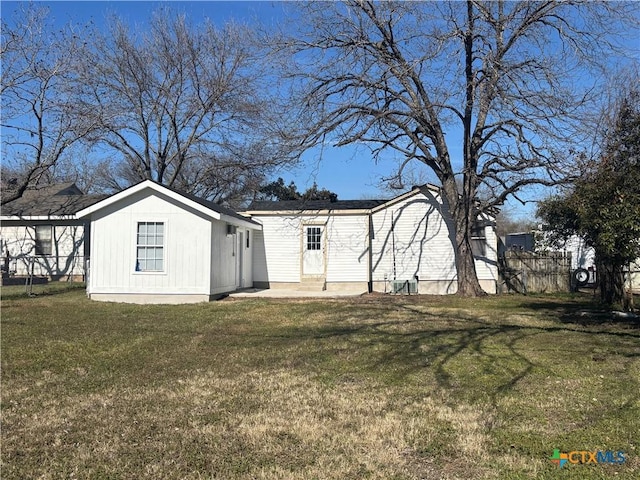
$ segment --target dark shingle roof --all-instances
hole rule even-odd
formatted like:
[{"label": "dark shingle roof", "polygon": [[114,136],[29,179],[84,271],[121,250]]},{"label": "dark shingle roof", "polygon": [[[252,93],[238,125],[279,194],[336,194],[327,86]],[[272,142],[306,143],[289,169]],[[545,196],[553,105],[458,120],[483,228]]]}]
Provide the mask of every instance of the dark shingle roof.
[{"label": "dark shingle roof", "polygon": [[256,222],[250,218],[242,215],[231,209],[189,193],[154,182],[155,183],[199,204],[221,214],[225,215],[257,225],[261,225],[257,222]]},{"label": "dark shingle roof", "polygon": [[106,195],[86,195],[73,183],[64,183],[25,191],[23,196],[2,206],[1,213],[2,217],[27,217],[44,216],[48,217],[65,216],[71,216],[80,210],[89,206],[106,197]]},{"label": "dark shingle roof", "polygon": [[316,210],[360,210],[371,209],[387,202],[387,200],[375,199],[370,200],[338,200],[333,202],[329,200],[304,200],[282,201],[255,201],[250,204],[246,211],[293,211]]}]

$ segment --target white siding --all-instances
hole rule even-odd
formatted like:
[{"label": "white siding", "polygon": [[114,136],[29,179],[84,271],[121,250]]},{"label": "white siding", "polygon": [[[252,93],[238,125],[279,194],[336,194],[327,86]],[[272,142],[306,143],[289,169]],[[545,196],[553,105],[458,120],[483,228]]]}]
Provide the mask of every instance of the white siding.
[{"label": "white siding", "polygon": [[256,231],[254,254],[254,282],[288,282],[296,283],[301,281],[301,232],[302,226],[301,217],[291,216],[253,216],[254,220],[263,225],[262,233]]},{"label": "white siding", "polygon": [[562,250],[571,253],[571,266],[572,270],[579,268],[584,268],[586,269],[595,265],[595,252],[593,248],[586,246],[584,239],[576,235],[574,235],[567,240],[562,247]]},{"label": "white siding", "polygon": [[366,215],[314,215],[264,216],[254,215],[253,219],[264,225],[262,232],[256,231],[253,254],[254,272],[254,280],[258,282],[297,283],[301,281],[301,256],[303,245],[303,229],[305,225],[324,225],[325,269],[327,282],[366,282],[368,278],[368,221]]},{"label": "white siding", "polygon": [[[142,191],[94,213],[92,219],[92,245],[90,287],[91,293],[150,294],[209,294],[210,289],[211,241],[211,221],[197,212],[186,208],[168,197],[162,196],[156,192]],[[165,222],[164,272],[135,272],[137,222]]]},{"label": "white siding", "polygon": [[[494,219],[487,216],[486,216],[479,220],[485,224],[486,248],[485,255],[481,258],[476,258],[475,263],[477,275],[479,280],[491,280],[495,281],[498,279],[497,252],[497,236]],[[496,292],[487,292],[491,294]]]},{"label": "white siding", "polygon": [[[444,212],[439,197],[429,197],[420,193],[394,204],[373,214],[373,282],[381,282],[385,280],[411,280],[418,276],[420,282],[437,282],[436,290],[440,293],[454,293],[457,289],[453,229],[453,223],[448,214]],[[487,218],[485,232],[487,245],[484,258],[476,258],[476,268],[479,280],[495,281],[497,277],[497,239],[492,219]]]},{"label": "white siding", "polygon": [[417,275],[420,281],[452,280],[456,278],[455,259],[449,228],[440,212],[440,204],[419,194],[374,213],[373,220],[374,237],[373,242],[373,281],[393,280],[412,280]]},{"label": "white siding", "polygon": [[227,292],[235,290],[238,285],[237,280],[237,238],[236,234],[227,235],[227,225],[225,222],[214,220],[211,226],[211,273],[210,277],[211,283],[211,294]]},{"label": "white siding", "polygon": [[[453,293],[457,290],[455,258],[452,222],[448,216],[443,214],[440,199],[430,194],[417,193],[395,202],[371,214],[344,212],[327,215],[296,215],[254,214],[252,218],[263,225],[263,232],[256,232],[253,260],[255,281],[273,283],[301,283],[301,258],[303,225],[324,224],[326,237],[325,268],[327,286],[333,283],[348,282],[360,284],[368,281],[370,264],[375,288],[382,289],[385,281],[398,280],[412,280],[417,276],[420,282],[430,282],[430,289],[420,290],[435,293]],[[490,292],[494,292],[497,275],[497,241],[493,219],[485,218],[486,247],[484,256],[475,260],[479,279]],[[371,255],[369,251],[369,217],[371,221]]]},{"label": "white siding", "polygon": [[369,260],[368,247],[368,215],[341,215],[328,218],[326,229],[327,241],[327,255],[326,282],[368,282],[368,264]]},{"label": "white siding", "polygon": [[[29,265],[34,261],[34,274],[54,279],[72,277],[81,280],[84,274],[84,239],[85,233],[84,222],[76,220],[62,221],[58,220],[31,222],[8,220],[3,222],[0,228],[1,250],[2,262],[4,262],[8,252],[10,260],[9,264],[10,270],[15,271],[18,276],[28,275],[29,271]],[[45,256],[35,254],[35,224],[52,226],[52,248],[51,255]]]}]

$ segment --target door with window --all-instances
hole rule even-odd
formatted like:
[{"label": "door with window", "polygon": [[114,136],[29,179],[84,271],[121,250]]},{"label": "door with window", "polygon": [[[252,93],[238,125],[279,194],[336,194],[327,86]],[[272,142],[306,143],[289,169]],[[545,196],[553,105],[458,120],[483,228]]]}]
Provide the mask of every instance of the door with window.
[{"label": "door with window", "polygon": [[303,275],[324,275],[325,271],[324,256],[324,226],[320,225],[306,225],[304,228],[303,251]]}]

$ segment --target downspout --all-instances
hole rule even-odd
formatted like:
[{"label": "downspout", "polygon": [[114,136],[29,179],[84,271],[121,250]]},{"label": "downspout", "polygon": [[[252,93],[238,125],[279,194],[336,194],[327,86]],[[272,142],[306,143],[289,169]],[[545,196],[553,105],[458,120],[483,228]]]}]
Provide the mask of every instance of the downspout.
[{"label": "downspout", "polygon": [[393,270],[393,281],[397,280],[396,275],[396,258],[395,237],[395,225],[394,212],[392,212],[391,215],[392,223],[391,227],[392,239],[392,248]]},{"label": "downspout", "polygon": [[372,242],[374,234],[373,228],[372,213],[373,212],[369,211],[368,218],[368,293],[373,293],[373,261]]}]

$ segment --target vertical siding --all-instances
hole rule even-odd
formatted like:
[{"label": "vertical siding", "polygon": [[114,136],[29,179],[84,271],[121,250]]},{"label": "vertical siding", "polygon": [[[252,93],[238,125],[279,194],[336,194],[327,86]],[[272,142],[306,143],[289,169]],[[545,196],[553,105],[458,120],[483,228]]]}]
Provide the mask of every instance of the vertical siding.
[{"label": "vertical siding", "polygon": [[211,270],[210,275],[211,289],[210,293],[213,294],[231,291],[235,289],[237,285],[236,281],[237,277],[236,267],[237,269],[237,240],[236,235],[227,235],[227,223],[221,221],[213,220],[211,223]]},{"label": "vertical siding", "polygon": [[[268,274],[266,254],[264,235],[262,230],[255,230],[253,237],[252,261],[253,267],[253,278],[254,282],[267,282],[269,277]],[[260,223],[264,219],[252,218]]]},{"label": "vertical siding", "polygon": [[[94,214],[92,220],[91,293],[119,293],[136,294],[143,293],[166,294],[209,294],[210,281],[211,249],[211,221],[167,197],[145,191],[131,196]],[[137,223],[142,221],[165,222],[165,247],[164,251],[165,271],[160,273],[135,272]]]},{"label": "vertical siding", "polygon": [[[244,229],[244,243],[242,246],[244,258],[244,271],[243,273],[244,283],[242,287],[253,287],[253,251],[254,245],[253,232],[252,230]],[[247,247],[247,237],[249,241],[248,243],[249,247]]]}]

